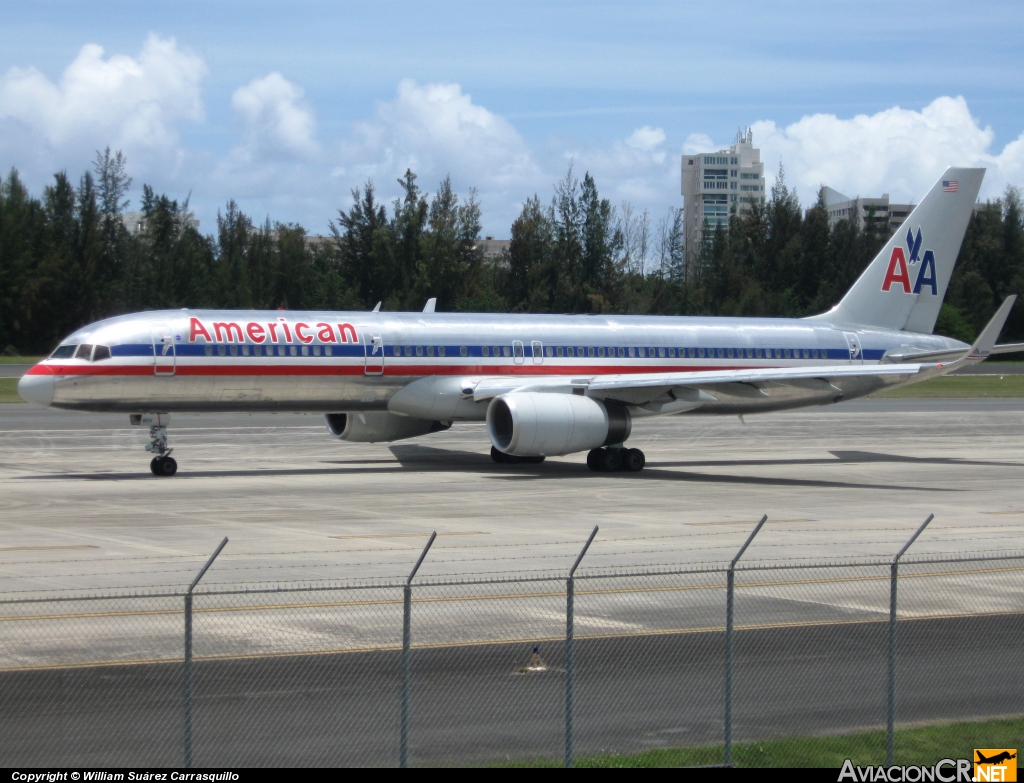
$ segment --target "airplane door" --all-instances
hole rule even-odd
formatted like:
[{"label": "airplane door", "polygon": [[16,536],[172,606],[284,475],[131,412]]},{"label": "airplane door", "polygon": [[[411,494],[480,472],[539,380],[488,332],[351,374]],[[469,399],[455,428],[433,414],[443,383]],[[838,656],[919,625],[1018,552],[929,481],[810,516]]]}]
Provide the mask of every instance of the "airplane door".
[{"label": "airplane door", "polygon": [[533,364],[539,364],[543,363],[543,347],[541,341],[532,341]]},{"label": "airplane door", "polygon": [[384,370],[384,344],[382,338],[379,334],[364,332],[363,338],[365,353],[364,375],[371,376],[382,375]]},{"label": "airplane door", "polygon": [[854,333],[844,333],[848,345],[850,361],[853,364],[863,364],[863,354],[858,335]]},{"label": "airplane door", "polygon": [[174,376],[176,372],[176,353],[173,333],[168,324],[152,324],[150,328],[154,352],[154,376]]},{"label": "airplane door", "polygon": [[514,363],[520,365],[524,363],[525,357],[524,345],[522,341],[513,341],[513,355]]}]

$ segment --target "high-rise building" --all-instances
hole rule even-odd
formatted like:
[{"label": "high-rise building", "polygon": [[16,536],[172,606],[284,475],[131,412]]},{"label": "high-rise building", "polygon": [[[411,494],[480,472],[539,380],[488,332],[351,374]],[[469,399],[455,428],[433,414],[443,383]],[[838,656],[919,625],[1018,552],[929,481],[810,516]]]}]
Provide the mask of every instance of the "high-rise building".
[{"label": "high-rise building", "polygon": [[831,226],[835,226],[839,221],[857,219],[861,229],[865,229],[870,218],[878,228],[894,231],[904,223],[915,205],[890,203],[889,194],[884,194],[879,198],[851,198],[829,187],[824,186],[824,199]]},{"label": "high-rise building", "polygon": [[746,132],[738,132],[735,144],[727,150],[683,156],[681,166],[686,245],[688,250],[696,248],[705,237],[704,231],[714,232],[717,226],[727,227],[731,209],[735,206],[738,214],[748,211],[753,203],[763,201],[765,197],[764,165],[760,160],[760,151],[753,147],[752,131],[748,128]]}]

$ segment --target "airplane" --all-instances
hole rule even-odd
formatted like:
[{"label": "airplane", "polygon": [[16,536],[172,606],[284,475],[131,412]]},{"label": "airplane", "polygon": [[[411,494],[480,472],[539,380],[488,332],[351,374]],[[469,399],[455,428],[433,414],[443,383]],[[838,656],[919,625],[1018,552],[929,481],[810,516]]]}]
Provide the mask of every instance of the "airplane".
[{"label": "airplane", "polygon": [[1016,758],[1017,753],[1011,753],[1007,751],[1003,751],[990,758],[985,757],[980,751],[975,751],[978,758],[976,763],[981,764],[998,764],[1004,761]]},{"label": "airplane", "polygon": [[995,345],[1015,298],[1009,296],[973,345],[932,333],[984,175],[981,168],[948,168],[843,298],[829,312],[805,318],[756,318],[602,315],[522,315],[438,313],[432,299],[422,313],[373,312],[180,310],[137,313],[105,319],[75,331],[19,381],[19,394],[30,402],[62,409],[129,413],[131,423],[150,427],[151,471],[158,476],[173,476],[177,470],[166,432],[172,412],[314,412],[324,414],[328,432],[343,441],[389,442],[446,430],[456,421],[485,421],[495,463],[521,463],[585,451],[593,471],[643,470],[644,452],[626,446],[634,419],[670,415],[739,415],[832,404],[939,376],[997,353],[1024,350],[1024,344]]}]

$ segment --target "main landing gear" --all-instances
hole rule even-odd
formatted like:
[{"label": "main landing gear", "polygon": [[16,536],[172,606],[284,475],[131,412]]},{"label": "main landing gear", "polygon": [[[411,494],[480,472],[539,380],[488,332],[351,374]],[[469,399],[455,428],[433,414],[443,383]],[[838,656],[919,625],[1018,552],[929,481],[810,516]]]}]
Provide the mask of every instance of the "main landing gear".
[{"label": "main landing gear", "polygon": [[491,457],[494,462],[500,464],[536,464],[541,463],[545,460],[545,456],[520,456],[510,455],[500,451],[496,447],[492,446],[491,451]]},{"label": "main landing gear", "polygon": [[615,472],[620,471],[639,472],[645,467],[645,455],[639,448],[609,447],[590,450],[587,457],[587,465],[594,472]]}]

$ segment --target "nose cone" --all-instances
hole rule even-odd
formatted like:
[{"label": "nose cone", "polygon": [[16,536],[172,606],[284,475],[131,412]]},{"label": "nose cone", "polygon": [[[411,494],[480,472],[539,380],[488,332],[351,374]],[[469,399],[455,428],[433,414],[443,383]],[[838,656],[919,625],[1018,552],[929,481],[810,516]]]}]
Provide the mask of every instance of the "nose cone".
[{"label": "nose cone", "polygon": [[42,365],[36,365],[27,372],[20,380],[18,384],[18,394],[27,401],[46,407],[52,404],[54,396],[54,377],[50,369]]}]

